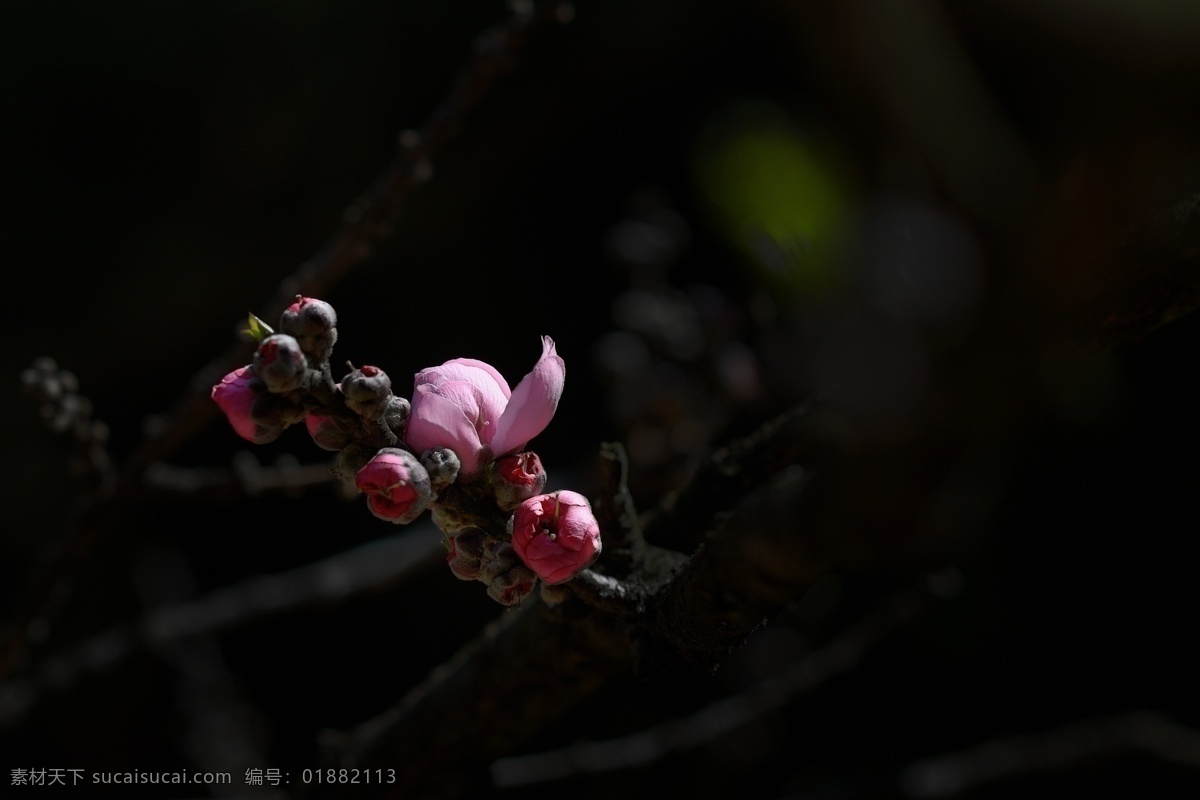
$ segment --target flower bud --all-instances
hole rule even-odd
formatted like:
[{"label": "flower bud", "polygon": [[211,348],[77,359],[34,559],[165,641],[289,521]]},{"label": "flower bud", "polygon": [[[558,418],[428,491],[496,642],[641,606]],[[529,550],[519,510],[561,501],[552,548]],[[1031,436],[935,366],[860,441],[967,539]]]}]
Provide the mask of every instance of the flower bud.
[{"label": "flower bud", "polygon": [[524,598],[531,594],[538,578],[529,568],[518,564],[507,571],[493,578],[487,585],[487,594],[496,601],[505,606],[519,605]]},{"label": "flower bud", "polygon": [[337,338],[336,324],[337,320],[336,313],[331,305],[321,300],[297,295],[296,300],[282,313],[279,326],[281,331],[297,339],[301,348],[315,366],[328,359]]},{"label": "flower bud", "polygon": [[546,582],[552,584],[565,582],[590,565],[602,551],[599,525],[586,498],[575,492],[563,490],[551,494],[536,496],[522,502],[513,515],[512,546],[522,562]]},{"label": "flower bud", "polygon": [[432,498],[429,476],[413,454],[399,448],[383,448],[356,474],[355,481],[358,488],[366,494],[370,511],[378,518],[400,524],[411,522],[424,511]]},{"label": "flower bud", "polygon": [[462,580],[475,580],[479,578],[484,551],[486,535],[483,531],[477,528],[467,528],[450,539],[450,550],[446,558],[448,565],[455,576]]},{"label": "flower bud", "polygon": [[267,391],[261,391],[256,397],[251,409],[251,416],[254,421],[261,426],[269,428],[277,428],[281,430],[289,425],[303,421],[307,413],[303,405],[297,397],[293,395],[274,394]]},{"label": "flower bud", "polygon": [[545,488],[547,477],[539,457],[530,451],[502,457],[495,462],[492,478],[492,483],[497,503],[501,509],[508,511],[513,509],[523,501],[541,493]]},{"label": "flower bud", "polygon": [[452,536],[466,529],[486,524],[485,520],[481,519],[477,514],[471,513],[454,504],[436,502],[431,505],[431,518],[436,527],[448,536]]},{"label": "flower bud", "polygon": [[357,444],[351,443],[340,450],[335,458],[334,465],[330,471],[339,479],[345,481],[354,481],[358,472],[378,453],[374,448],[370,448]]},{"label": "flower bud", "polygon": [[420,459],[430,476],[432,486],[435,493],[439,493],[452,483],[458,477],[460,466],[459,459],[453,451],[447,448],[435,448],[425,452]]},{"label": "flower bud", "polygon": [[327,408],[308,413],[305,419],[306,428],[316,444],[323,449],[336,452],[347,446],[351,440],[357,426],[357,418],[351,415],[333,414]]},{"label": "flower bud", "polygon": [[212,389],[211,396],[225,414],[236,433],[243,438],[259,445],[272,441],[279,436],[285,426],[282,422],[275,424],[264,424],[255,418],[254,410],[257,399],[266,393],[266,388],[262,381],[255,376],[252,367],[248,365],[237,369],[223,377]]},{"label": "flower bud", "polygon": [[369,365],[358,369],[354,369],[342,379],[340,387],[348,407],[364,418],[370,420],[378,419],[389,405],[388,399],[392,396],[390,379],[383,370]]},{"label": "flower bud", "polygon": [[513,549],[510,541],[496,538],[490,536],[485,539],[483,555],[481,557],[483,563],[480,580],[486,583],[521,563]]},{"label": "flower bud", "polygon": [[405,398],[391,394],[387,399],[383,414],[385,425],[396,435],[398,439],[403,440],[407,422],[410,412],[410,402]]},{"label": "flower bud", "polygon": [[266,338],[261,342],[253,356],[253,366],[255,374],[263,381],[268,391],[278,394],[290,393],[306,385],[307,371],[307,362],[296,339],[286,334],[276,334]]}]

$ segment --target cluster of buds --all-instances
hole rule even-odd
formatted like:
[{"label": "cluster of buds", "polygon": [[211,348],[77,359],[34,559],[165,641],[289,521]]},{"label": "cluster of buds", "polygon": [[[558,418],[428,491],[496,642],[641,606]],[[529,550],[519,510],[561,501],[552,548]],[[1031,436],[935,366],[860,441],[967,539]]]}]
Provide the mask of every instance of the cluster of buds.
[{"label": "cluster of buds", "polygon": [[542,337],[542,356],[514,390],[492,365],[473,359],[456,359],[416,372],[411,402],[393,394],[391,379],[375,366],[353,367],[335,384],[329,362],[337,338],[336,315],[329,303],[299,296],[281,317],[278,334],[252,315],[250,332],[259,342],[252,363],[231,372],[212,389],[212,396],[239,435],[255,444],[273,441],[287,426],[303,422],[317,446],[338,453],[333,472],[360,489],[373,516],[398,524],[410,523],[428,509],[447,538],[448,564],[459,579],[483,581],[490,597],[505,605],[517,604],[533,590],[539,578],[548,585],[568,581],[593,562],[601,550],[600,529],[585,497],[569,490],[545,494],[547,477],[539,456],[524,448],[547,427],[555,412],[565,384],[565,365],[550,337]]}]

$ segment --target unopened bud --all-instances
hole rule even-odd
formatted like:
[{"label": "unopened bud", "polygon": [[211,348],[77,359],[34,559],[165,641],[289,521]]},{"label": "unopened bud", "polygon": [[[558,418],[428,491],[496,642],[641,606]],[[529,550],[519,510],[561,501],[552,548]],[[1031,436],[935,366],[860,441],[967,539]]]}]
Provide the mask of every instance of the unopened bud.
[{"label": "unopened bud", "polygon": [[522,565],[517,565],[506,572],[495,577],[488,583],[487,594],[499,603],[505,606],[519,605],[522,600],[532,593],[538,577],[529,569]]},{"label": "unopened bud", "polygon": [[297,295],[296,300],[282,313],[279,326],[281,331],[296,338],[304,352],[315,366],[328,359],[337,338],[337,318],[333,307],[325,301]]},{"label": "unopened bud", "polygon": [[354,369],[342,379],[340,387],[348,407],[356,413],[369,420],[378,419],[388,406],[388,398],[392,396],[390,379],[382,369],[369,365],[358,369]]},{"label": "unopened bud", "polygon": [[260,426],[270,429],[282,429],[305,419],[306,412],[302,404],[294,396],[275,394],[266,391],[262,391],[257,394],[250,410],[251,417]]},{"label": "unopened bud", "polygon": [[562,490],[548,495],[537,496],[523,502],[516,510],[512,524],[512,545],[523,562],[548,584],[564,583],[589,566],[600,554],[602,546],[599,525],[586,498],[573,491]]},{"label": "unopened bud", "polygon": [[400,524],[406,524],[417,518],[427,507],[432,497],[428,474],[413,454],[398,448],[383,448],[355,475],[355,484],[366,494],[370,511],[378,518]]},{"label": "unopened bud", "polygon": [[316,444],[323,449],[336,452],[347,446],[351,440],[357,426],[358,418],[347,413],[337,414],[330,413],[326,408],[306,415],[305,422],[308,432]]},{"label": "unopened bud", "polygon": [[479,580],[490,584],[493,579],[522,564],[509,541],[488,537],[485,541],[483,553],[481,557],[482,565]]},{"label": "unopened bud", "polygon": [[475,515],[464,512],[460,509],[452,505],[446,505],[439,503],[434,503],[431,507],[431,518],[437,528],[450,537],[466,529],[478,526],[482,521]]},{"label": "unopened bud", "polygon": [[253,355],[253,366],[255,374],[263,381],[268,391],[278,394],[290,393],[306,385],[307,371],[307,362],[298,342],[292,336],[284,334],[277,334],[264,338]]},{"label": "unopened bud", "polygon": [[339,451],[331,471],[339,480],[353,482],[358,472],[373,458],[377,451],[357,444],[350,444]]},{"label": "unopened bud", "polygon": [[399,440],[403,440],[406,426],[411,407],[409,401],[405,398],[394,395],[387,397],[387,402],[383,414],[385,425],[395,434]]},{"label": "unopened bud", "polygon": [[454,575],[462,580],[478,580],[482,564],[482,557],[484,553],[486,534],[478,528],[467,528],[449,539],[450,549],[446,559],[449,566]]},{"label": "unopened bud", "polygon": [[458,457],[452,450],[443,447],[431,449],[422,454],[421,461],[429,474],[434,491],[440,492],[456,480],[460,470],[460,462]]},{"label": "unopened bud", "polygon": [[266,388],[262,381],[255,376],[251,367],[247,365],[227,374],[212,389],[211,396],[224,413],[237,434],[246,440],[259,444],[270,442],[279,436],[285,425],[281,422],[274,424],[263,424],[255,417],[254,408],[259,397],[266,394]]},{"label": "unopened bud", "polygon": [[492,475],[492,482],[497,504],[503,510],[510,511],[529,498],[542,493],[547,481],[547,476],[537,454],[529,451],[501,457],[495,463]]}]

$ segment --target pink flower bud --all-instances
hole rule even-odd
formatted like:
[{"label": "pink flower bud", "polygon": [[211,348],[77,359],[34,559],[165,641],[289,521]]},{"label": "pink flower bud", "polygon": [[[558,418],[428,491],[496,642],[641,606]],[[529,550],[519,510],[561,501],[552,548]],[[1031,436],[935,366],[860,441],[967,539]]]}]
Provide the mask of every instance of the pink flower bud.
[{"label": "pink flower bud", "polygon": [[275,334],[264,339],[259,345],[253,357],[253,366],[255,374],[262,380],[270,393],[285,394],[300,388],[306,383],[307,371],[307,361],[296,339],[286,334]]},{"label": "pink flower bud", "polygon": [[543,353],[532,370],[512,391],[495,367],[474,359],[454,359],[440,366],[423,370],[416,375],[410,415],[405,434],[405,443],[416,453],[440,447],[449,448],[457,454],[461,463],[461,475],[468,479],[475,477],[483,465],[495,455],[503,455],[517,451],[546,427],[556,410],[565,382],[565,366],[550,337],[543,337]]},{"label": "pink flower bud", "polygon": [[565,582],[590,565],[600,554],[602,546],[599,525],[586,498],[575,492],[563,490],[546,495],[535,496],[521,503],[516,509],[513,522],[512,543],[515,552],[526,565],[547,583],[554,584]]},{"label": "pink flower bud", "polygon": [[383,448],[355,474],[355,482],[358,488],[367,495],[369,510],[378,518],[400,524],[411,522],[426,508],[432,498],[429,477],[424,468],[413,454],[397,448]]},{"label": "pink flower bud", "polygon": [[542,493],[546,485],[547,477],[539,457],[531,451],[505,456],[497,460],[494,467],[492,482],[498,505],[505,510],[511,510],[525,500]]},{"label": "pink flower bud", "polygon": [[261,444],[272,441],[282,432],[284,425],[264,425],[255,420],[252,412],[259,395],[265,392],[265,385],[255,376],[251,366],[248,365],[237,369],[223,377],[212,389],[211,396],[225,414],[236,433],[243,438],[257,444]]}]

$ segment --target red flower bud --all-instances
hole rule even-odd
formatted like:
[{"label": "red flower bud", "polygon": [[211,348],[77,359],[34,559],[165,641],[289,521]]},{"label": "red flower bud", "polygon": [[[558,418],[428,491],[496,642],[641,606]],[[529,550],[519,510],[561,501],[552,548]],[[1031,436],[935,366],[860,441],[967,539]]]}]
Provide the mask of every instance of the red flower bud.
[{"label": "red flower bud", "polygon": [[513,522],[512,545],[516,553],[527,566],[547,583],[554,584],[565,582],[590,565],[602,551],[599,525],[586,498],[575,492],[565,490],[546,495],[535,496],[521,503],[516,509]]},{"label": "red flower bud", "polygon": [[537,454],[529,451],[502,457],[496,461],[492,478],[493,487],[498,505],[505,510],[511,510],[525,500],[543,492],[548,478]]},{"label": "red flower bud", "polygon": [[355,474],[355,482],[358,488],[367,495],[369,510],[378,518],[400,524],[411,522],[424,511],[432,498],[429,476],[415,456],[407,451],[396,448],[383,448]]}]

